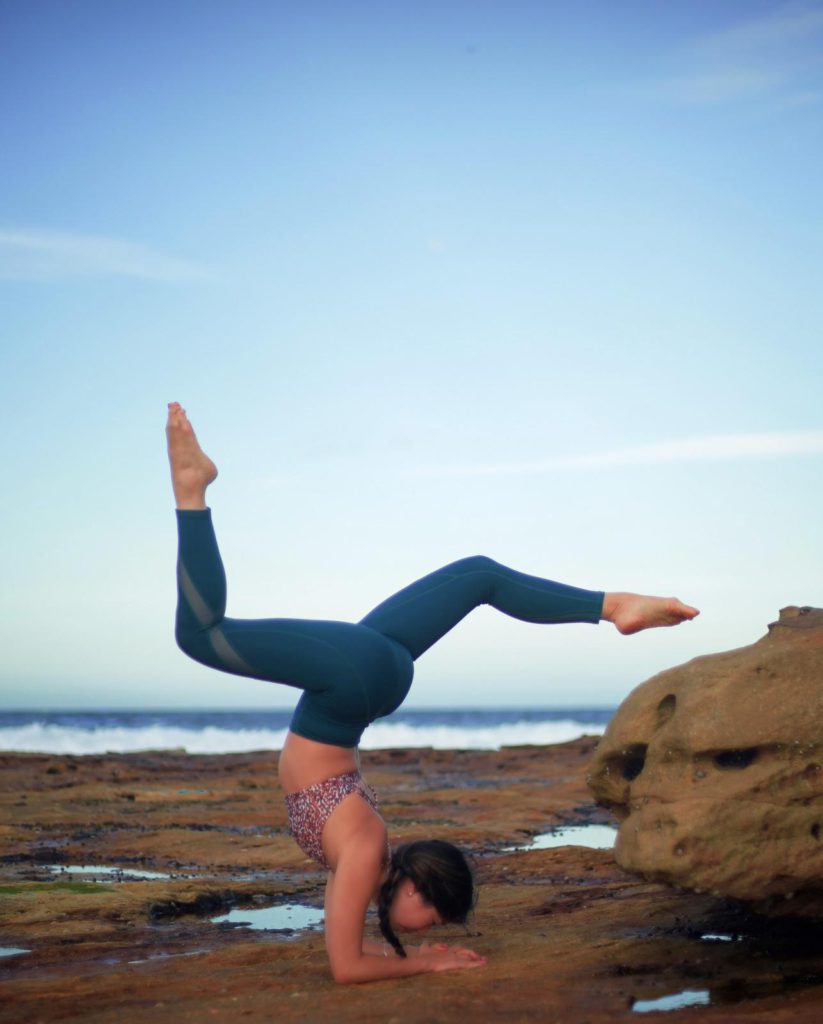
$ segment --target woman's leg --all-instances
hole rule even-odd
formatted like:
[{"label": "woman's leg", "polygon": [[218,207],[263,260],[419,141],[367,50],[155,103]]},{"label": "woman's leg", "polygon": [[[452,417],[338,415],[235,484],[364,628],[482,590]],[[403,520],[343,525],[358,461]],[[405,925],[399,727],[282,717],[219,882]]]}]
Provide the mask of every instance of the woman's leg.
[{"label": "woman's leg", "polygon": [[[220,657],[219,648],[225,646],[222,635],[217,628],[224,618],[226,605],[226,578],[213,528],[210,509],[186,510],[177,509],[176,513],[178,525],[178,546],[177,579],[178,597],[175,625],[175,637],[181,649],[199,661],[229,670],[240,667],[241,658],[228,649],[228,664],[216,664]],[[212,630],[218,638],[216,646],[212,643]]]},{"label": "woman's leg", "polygon": [[367,614],[361,623],[404,645],[415,660],[475,608],[487,604],[516,619],[533,623],[612,622],[622,634],[631,634],[649,628],[675,625],[698,616],[698,610],[675,599],[621,592],[592,591],[521,573],[484,556],[473,556],[453,563],[417,581],[389,598]]},{"label": "woman's leg", "polygon": [[196,661],[225,672],[288,685],[304,691],[290,728],[309,738],[342,746],[355,746],[366,724],[397,706],[409,688],[413,671],[408,652],[390,639],[361,625],[335,621],[292,619],[239,619],[226,617],[226,580],[209,509],[205,507],[205,491],[217,471],[201,450],[182,409],[176,405],[170,409],[168,435],[178,519],[178,600],[175,634],[180,648]]},{"label": "woman's leg", "polygon": [[538,623],[599,622],[604,600],[603,592],[585,590],[518,572],[483,556],[474,556],[457,561],[417,581],[386,600],[368,614],[361,623],[402,644],[415,660],[475,608],[486,603],[517,620]]},{"label": "woman's leg", "polygon": [[411,683],[411,658],[418,657],[478,605],[486,603],[515,618],[538,623],[612,621],[624,633],[658,625],[672,625],[698,613],[674,599],[589,591],[522,574],[481,556],[457,561],[403,589],[368,614],[359,625],[337,622],[286,619],[242,620],[225,618],[226,582],[204,494],[218,471],[201,449],[180,405],[171,404],[167,431],[180,539],[178,574],[179,598],[176,627],[179,645],[196,660],[228,672],[299,687],[311,698],[312,715],[333,720],[350,714],[352,721],[371,720],[397,706]]},{"label": "woman's leg", "polygon": [[375,636],[374,631],[346,622],[287,618],[241,619],[226,617],[226,580],[209,510],[177,510],[179,546],[177,571],[178,599],[175,634],[179,646],[194,659],[217,669],[317,692],[328,690],[340,678],[363,674],[361,663],[377,657],[376,647],[387,647],[386,638]]},{"label": "woman's leg", "polygon": [[196,661],[225,672],[298,688],[304,691],[290,728],[311,739],[343,746],[356,746],[366,724],[397,706],[404,698],[413,677],[409,653],[386,637],[363,626],[345,622],[299,619],[240,619],[225,617],[226,595],[225,577],[209,510],[178,510],[179,545],[176,638],[181,649]]}]

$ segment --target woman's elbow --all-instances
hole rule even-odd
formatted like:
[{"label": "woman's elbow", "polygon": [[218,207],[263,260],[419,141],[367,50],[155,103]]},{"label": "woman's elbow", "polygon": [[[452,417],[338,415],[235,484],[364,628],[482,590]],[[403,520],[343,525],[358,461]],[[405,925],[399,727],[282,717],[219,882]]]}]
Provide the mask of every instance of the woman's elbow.
[{"label": "woman's elbow", "polygon": [[359,980],[355,975],[355,972],[351,966],[340,966],[332,965],[331,970],[332,978],[335,983],[339,985],[346,985],[354,983]]}]

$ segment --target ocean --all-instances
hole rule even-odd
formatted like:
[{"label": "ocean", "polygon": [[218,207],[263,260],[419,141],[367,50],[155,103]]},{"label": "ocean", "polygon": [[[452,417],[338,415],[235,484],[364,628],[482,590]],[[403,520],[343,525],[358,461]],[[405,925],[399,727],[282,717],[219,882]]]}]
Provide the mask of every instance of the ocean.
[{"label": "ocean", "polygon": [[[130,752],[154,749],[181,749],[193,754],[222,754],[281,748],[291,715],[291,710],[119,710],[0,711],[0,751],[32,752],[75,755]],[[585,734],[602,734],[614,708],[464,708],[442,709],[402,709],[368,727],[360,748],[430,747],[440,749],[498,749],[503,746],[534,744],[544,745],[569,741]]]}]

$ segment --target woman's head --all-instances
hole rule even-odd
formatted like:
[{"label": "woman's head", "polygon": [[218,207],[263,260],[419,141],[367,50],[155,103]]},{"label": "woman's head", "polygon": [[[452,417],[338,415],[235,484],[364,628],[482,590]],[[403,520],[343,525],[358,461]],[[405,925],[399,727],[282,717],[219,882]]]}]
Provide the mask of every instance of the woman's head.
[{"label": "woman's head", "polygon": [[406,955],[395,931],[418,931],[432,924],[449,923],[464,923],[475,902],[475,887],[471,870],[462,852],[450,843],[438,840],[427,840],[403,844],[393,852],[386,880],[380,888],[378,899],[378,911],[381,933],[402,957]]}]

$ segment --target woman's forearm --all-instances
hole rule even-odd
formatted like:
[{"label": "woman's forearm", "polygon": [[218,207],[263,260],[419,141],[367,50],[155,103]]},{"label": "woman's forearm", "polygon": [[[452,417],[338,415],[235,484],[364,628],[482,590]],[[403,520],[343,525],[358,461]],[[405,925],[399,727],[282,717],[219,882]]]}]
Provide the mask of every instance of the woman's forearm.
[{"label": "woman's forearm", "polygon": [[[335,981],[342,984],[366,982],[376,980],[405,977],[423,973],[447,970],[476,968],[484,966],[486,962],[484,957],[469,949],[449,946],[441,943],[430,945],[425,943],[418,947],[410,948],[408,957],[400,957],[393,951],[377,954],[364,952],[360,957],[332,967],[332,973]],[[368,943],[372,948],[381,948],[378,943]]]},{"label": "woman's forearm", "polygon": [[383,956],[394,955],[394,952],[385,941],[367,940],[364,939],[362,946],[362,954],[366,955]]},{"label": "woman's forearm", "polygon": [[[385,979],[405,977],[437,970],[439,966],[438,959],[435,955],[427,952],[409,951],[413,954],[404,958],[398,956],[392,949],[388,954],[365,952],[356,960],[332,969],[334,980],[340,984],[360,983]],[[364,947],[368,946],[381,950],[380,944],[374,943],[364,943]]]},{"label": "woman's forearm", "polygon": [[[389,957],[398,956],[393,949],[385,940],[380,941],[372,940],[363,940],[362,953],[370,955]],[[404,948],[408,956],[415,956],[429,948],[425,943],[419,946],[404,943]]]}]

